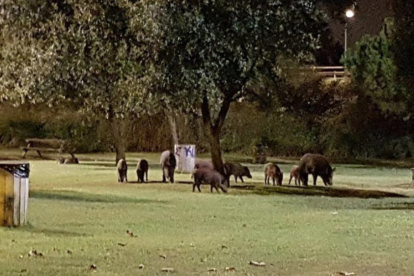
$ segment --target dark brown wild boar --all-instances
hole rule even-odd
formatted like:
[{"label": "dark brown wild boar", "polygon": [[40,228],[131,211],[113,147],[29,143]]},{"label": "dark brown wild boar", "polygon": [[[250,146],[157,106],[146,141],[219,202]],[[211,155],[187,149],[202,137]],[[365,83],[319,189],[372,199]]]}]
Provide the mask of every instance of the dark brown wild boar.
[{"label": "dark brown wild boar", "polygon": [[213,163],[209,161],[200,160],[198,161],[197,161],[194,167],[194,169],[208,169],[213,170],[214,168]]},{"label": "dark brown wild boar", "polygon": [[242,165],[237,163],[226,162],[224,165],[224,170],[228,180],[228,184],[230,184],[230,176],[233,175],[234,175],[236,184],[237,182],[237,178],[239,177],[244,184],[243,176],[245,176],[249,178],[253,178],[252,177],[248,168],[248,167]]},{"label": "dark brown wild boar", "polygon": [[294,165],[291,170],[290,173],[289,186],[291,183],[292,178],[295,178],[295,185],[301,186],[299,185],[301,184],[300,177],[300,167],[298,165]]},{"label": "dark brown wild boar", "polygon": [[280,186],[282,185],[283,177],[283,173],[279,167],[276,164],[272,163],[267,163],[264,168],[265,178],[265,186],[266,184],[270,185],[270,180],[271,178],[273,182],[273,186],[275,186],[275,182],[277,179],[277,185]]},{"label": "dark brown wild boar", "polygon": [[311,154],[307,153],[300,160],[299,166],[300,172],[300,178],[304,186],[308,186],[308,174],[313,174],[314,185],[316,185],[317,177],[320,176],[324,182],[325,186],[333,185],[333,175],[334,171],[325,157],[319,154]]},{"label": "dark brown wild boar", "polygon": [[217,192],[219,192],[219,188],[225,193],[227,193],[227,189],[226,185],[222,184],[225,179],[225,177],[221,175],[218,171],[202,168],[204,169],[197,169],[193,171],[194,181],[193,187],[193,191],[194,193],[196,186],[200,193],[201,192],[200,185],[203,184],[210,184],[210,191],[213,192],[213,188],[215,188]]},{"label": "dark brown wild boar", "polygon": [[149,165],[147,160],[143,159],[141,159],[139,163],[138,162],[136,170],[137,176],[137,182],[145,182],[144,179],[144,175],[146,175],[146,180],[148,183],[148,173]]},{"label": "dark brown wild boar", "polygon": [[168,150],[164,151],[161,155],[160,162],[163,174],[163,178],[162,182],[168,182],[165,180],[169,179],[171,183],[174,183],[174,173],[177,162],[174,153]]},{"label": "dark brown wild boar", "polygon": [[122,159],[121,158],[118,162],[117,166],[118,174],[118,182],[128,182],[127,177],[127,169],[128,169],[126,160]]}]

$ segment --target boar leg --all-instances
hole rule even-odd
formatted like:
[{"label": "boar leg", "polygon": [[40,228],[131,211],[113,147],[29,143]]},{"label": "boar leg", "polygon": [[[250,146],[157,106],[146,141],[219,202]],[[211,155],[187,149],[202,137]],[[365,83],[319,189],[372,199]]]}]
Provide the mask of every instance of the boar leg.
[{"label": "boar leg", "polygon": [[313,173],[315,174],[313,174],[314,186],[316,186],[317,178],[317,174]]},{"label": "boar leg", "polygon": [[213,183],[215,184],[211,184],[211,192],[213,192],[213,185],[217,193],[220,193],[217,186],[220,184]]},{"label": "boar leg", "polygon": [[170,183],[174,183],[174,168],[169,168],[169,173]]},{"label": "boar leg", "polygon": [[267,175],[265,174],[264,186],[265,185],[267,184]]},{"label": "boar leg", "polygon": [[304,174],[300,176],[302,181],[303,181],[303,186],[306,186],[307,188],[308,184],[308,174]]},{"label": "boar leg", "polygon": [[167,179],[170,175],[169,172],[169,168],[165,166],[163,168],[163,182],[166,183],[167,183]]},{"label": "boar leg", "polygon": [[162,182],[165,183],[166,181],[166,168],[164,167],[163,166],[162,171],[163,175]]},{"label": "boar leg", "polygon": [[[146,173],[146,182],[148,182],[148,170],[144,173]],[[143,178],[143,183],[144,181],[144,176]]]}]

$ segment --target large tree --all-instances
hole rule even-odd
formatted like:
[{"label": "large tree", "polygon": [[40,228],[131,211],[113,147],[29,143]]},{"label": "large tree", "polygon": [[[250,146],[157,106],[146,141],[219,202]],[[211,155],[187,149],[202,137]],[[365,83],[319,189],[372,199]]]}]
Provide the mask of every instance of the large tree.
[{"label": "large tree", "polygon": [[[414,0],[398,0],[394,1],[393,0],[395,16],[395,30],[394,39],[395,47],[393,52],[395,64],[397,68],[397,72],[398,80],[410,91],[414,85],[414,9]],[[410,101],[411,103],[414,97],[414,93],[410,93]],[[414,112],[412,107],[410,106],[411,112]]]},{"label": "large tree", "polygon": [[394,20],[388,19],[379,35],[373,36],[365,36],[351,49],[344,60],[347,67],[351,73],[353,83],[358,87],[359,92],[370,99],[382,112],[390,114],[391,113],[403,115],[408,113],[407,102],[409,95],[408,91],[403,87],[397,77],[398,69],[394,60],[394,53],[396,49]]},{"label": "large tree", "polygon": [[274,84],[279,81],[280,67],[278,61],[280,57],[289,57],[303,61],[309,61],[317,45],[323,15],[319,12],[314,1],[310,0],[195,0],[191,1],[148,1],[144,8],[146,15],[142,20],[146,20],[145,25],[148,29],[146,39],[147,49],[153,49],[155,54],[149,52],[148,57],[153,63],[154,82],[158,85],[152,90],[171,104],[183,109],[196,107],[202,115],[205,131],[209,141],[212,160],[216,169],[222,171],[222,160],[220,142],[220,136],[231,104],[241,99],[266,79],[270,79]]},{"label": "large tree", "polygon": [[1,3],[0,9],[4,20],[0,21],[1,42],[0,59],[0,91],[3,99],[14,101],[46,102],[52,106],[63,102],[76,108],[91,111],[97,116],[107,118],[111,126],[117,155],[116,159],[125,158],[125,143],[123,136],[125,117],[137,115],[144,110],[139,92],[140,79],[143,75],[139,43],[137,36],[138,28],[131,30],[130,26],[131,14],[134,9],[136,1],[116,0],[112,1],[62,0],[34,0],[28,1],[6,0]]}]

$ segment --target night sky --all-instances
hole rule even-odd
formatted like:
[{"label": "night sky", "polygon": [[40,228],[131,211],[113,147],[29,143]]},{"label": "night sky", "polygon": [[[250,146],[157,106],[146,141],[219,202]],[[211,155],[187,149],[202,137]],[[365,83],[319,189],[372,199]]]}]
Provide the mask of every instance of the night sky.
[{"label": "night sky", "polygon": [[[348,26],[348,38],[350,46],[360,39],[363,35],[368,34],[376,34],[380,31],[383,24],[384,18],[392,14],[390,5],[393,0],[357,0],[358,9],[354,18],[350,22]],[[342,43],[344,39],[344,25],[337,22],[331,22],[330,26],[334,34],[334,37]]]}]

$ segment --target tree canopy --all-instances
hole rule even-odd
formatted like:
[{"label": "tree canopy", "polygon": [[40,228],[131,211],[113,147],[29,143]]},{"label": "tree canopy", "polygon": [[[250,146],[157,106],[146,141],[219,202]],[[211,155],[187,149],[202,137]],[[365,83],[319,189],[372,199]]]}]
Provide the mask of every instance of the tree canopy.
[{"label": "tree canopy", "polygon": [[213,161],[217,169],[221,170],[222,164],[220,145],[220,135],[231,103],[245,99],[248,94],[264,84],[277,84],[281,78],[280,58],[289,58],[310,63],[317,48],[324,21],[324,15],[317,6],[318,0],[206,0],[178,1],[158,0],[150,1],[116,0],[109,1],[69,0],[6,0],[1,3],[0,9],[4,18],[0,23],[0,44],[0,92],[2,98],[17,101],[46,102],[52,105],[58,102],[69,102],[78,107],[87,109],[112,120],[114,126],[118,126],[117,121],[111,119],[122,117],[129,113],[137,114],[157,107],[198,112],[202,115],[206,132],[210,142]]},{"label": "tree canopy", "polygon": [[397,67],[394,61],[393,51],[395,50],[394,37],[395,32],[393,20],[389,19],[384,26],[380,34],[376,36],[364,36],[347,55],[345,59],[345,64],[351,73],[354,84],[358,87],[360,92],[368,96],[383,112],[392,113],[404,113],[406,110],[407,91],[401,86],[397,79]]},{"label": "tree canopy", "polygon": [[[0,52],[0,90],[3,98],[17,102],[26,101],[32,103],[45,102],[52,106],[58,103],[70,104],[76,108],[89,110],[98,116],[108,118],[113,126],[115,145],[120,158],[124,158],[119,126],[123,117],[129,114],[138,114],[144,111],[143,97],[140,93],[140,81],[145,71],[142,67],[139,42],[136,38],[138,29],[130,29],[131,14],[135,4],[131,1],[116,0],[112,1],[36,0],[30,1],[7,0],[2,3],[1,9],[6,18],[0,24],[2,46]],[[145,105],[149,105],[148,99]]]},{"label": "tree canopy", "polygon": [[281,57],[289,57],[302,61],[310,61],[317,46],[324,15],[318,11],[315,1],[301,0],[267,0],[263,1],[249,0],[226,1],[222,0],[205,0],[203,1],[160,1],[148,4],[145,8],[152,18],[147,37],[148,49],[156,49],[157,54],[147,57],[153,61],[157,87],[157,92],[182,107],[198,107],[202,114],[206,133],[209,138],[213,162],[216,168],[221,169],[222,164],[219,138],[231,103],[241,99],[265,79],[277,83],[280,78],[279,74],[281,70],[278,61]]},{"label": "tree canopy", "polygon": [[[394,0],[395,22],[395,33],[394,38],[395,42],[394,57],[395,63],[398,71],[397,74],[399,79],[407,89],[411,89],[414,84],[414,39],[413,41],[414,33],[414,0]],[[412,94],[410,96],[410,102],[413,98]]]}]

